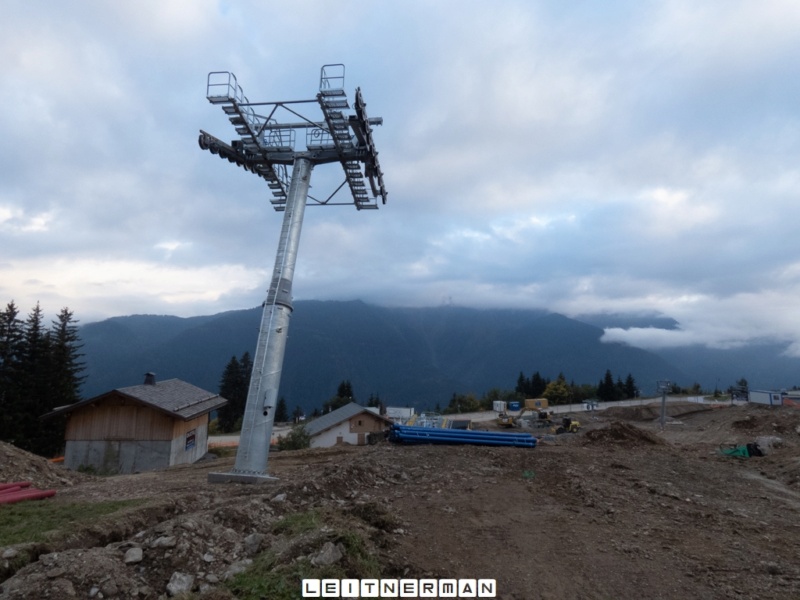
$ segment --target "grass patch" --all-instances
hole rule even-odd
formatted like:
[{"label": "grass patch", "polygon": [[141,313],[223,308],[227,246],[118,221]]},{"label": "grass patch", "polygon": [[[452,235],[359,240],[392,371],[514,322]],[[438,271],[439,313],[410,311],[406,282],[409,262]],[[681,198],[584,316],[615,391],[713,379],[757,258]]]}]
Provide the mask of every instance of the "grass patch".
[{"label": "grass patch", "polygon": [[[237,599],[254,600],[295,600],[300,597],[302,579],[381,578],[382,569],[378,559],[361,533],[341,523],[321,537],[316,538],[315,546],[320,548],[325,540],[344,546],[344,557],[334,565],[314,566],[305,558],[297,558],[297,553],[291,551],[278,555],[270,551],[260,554],[249,567],[226,583],[226,587]],[[324,522],[329,528],[331,523],[316,511],[290,514],[273,526],[273,533],[283,534],[301,544],[302,534],[319,529]]]},{"label": "grass patch", "polygon": [[346,556],[352,572],[351,575],[356,578],[380,578],[382,569],[380,564],[375,554],[369,550],[362,536],[353,531],[347,531],[340,534],[336,541],[342,543],[346,550]]},{"label": "grass patch", "polygon": [[315,510],[306,512],[294,513],[286,516],[273,526],[273,533],[278,534],[284,534],[292,536],[319,529],[322,522],[320,516]]},{"label": "grass patch", "polygon": [[323,567],[315,567],[307,561],[296,561],[290,564],[280,564],[274,554],[270,552],[265,552],[258,556],[246,571],[237,575],[226,584],[229,590],[234,594],[237,599],[252,600],[260,600],[264,598],[271,600],[295,600],[300,597],[302,579],[309,578],[326,578],[339,579],[346,578],[346,572],[341,566],[335,565]]},{"label": "grass patch", "polygon": [[32,501],[0,506],[0,547],[22,543],[46,541],[48,533],[56,531],[70,531],[81,524],[93,522],[99,518],[126,508],[142,504],[145,500],[121,500],[96,503],[82,503],[58,504],[44,501]]},{"label": "grass patch", "polygon": [[213,447],[209,447],[208,452],[220,458],[227,458],[236,456],[238,448],[237,446],[217,446]]}]

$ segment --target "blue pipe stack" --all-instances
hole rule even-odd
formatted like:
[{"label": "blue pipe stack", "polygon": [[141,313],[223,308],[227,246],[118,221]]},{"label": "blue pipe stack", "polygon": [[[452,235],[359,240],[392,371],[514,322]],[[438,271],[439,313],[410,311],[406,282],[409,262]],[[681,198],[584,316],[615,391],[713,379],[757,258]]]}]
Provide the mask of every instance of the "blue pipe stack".
[{"label": "blue pipe stack", "polygon": [[398,425],[391,426],[389,440],[396,443],[413,444],[462,444],[496,446],[527,447],[536,448],[537,439],[529,433],[508,433],[468,430],[457,430],[410,426]]}]

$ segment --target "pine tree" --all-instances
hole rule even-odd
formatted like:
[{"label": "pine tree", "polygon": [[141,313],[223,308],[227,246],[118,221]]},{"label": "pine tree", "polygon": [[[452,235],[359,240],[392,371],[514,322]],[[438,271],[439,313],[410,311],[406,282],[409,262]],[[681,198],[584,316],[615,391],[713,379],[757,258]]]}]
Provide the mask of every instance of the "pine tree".
[{"label": "pine tree", "polygon": [[516,392],[524,396],[528,396],[529,381],[525,377],[522,371],[520,371],[517,381],[515,389]]},{"label": "pine tree", "polygon": [[38,428],[39,416],[48,412],[46,399],[51,390],[48,374],[49,368],[49,339],[43,325],[43,312],[38,302],[24,323],[24,333],[20,367],[21,399],[16,417],[17,421],[18,435],[15,445],[32,452],[38,440]]},{"label": "pine tree", "polygon": [[611,372],[607,370],[604,377],[598,385],[597,396],[600,401],[612,401],[616,400],[616,389]]},{"label": "pine tree", "polygon": [[625,398],[625,388],[624,384],[620,378],[618,377],[614,387],[615,391],[615,400],[619,400]]},{"label": "pine tree", "polygon": [[343,380],[339,385],[337,389],[337,397],[345,399],[349,399],[349,401],[355,401],[352,386],[349,380]]},{"label": "pine tree", "polygon": [[219,409],[218,414],[219,431],[230,432],[235,430],[238,421],[243,417],[247,399],[249,384],[249,372],[247,367],[252,364],[248,353],[245,353],[240,361],[233,355],[226,366],[221,379],[219,390],[219,395],[228,400],[227,404]]},{"label": "pine tree", "polygon": [[[39,409],[48,412],[58,407],[72,404],[80,400],[80,385],[85,378],[81,374],[85,367],[80,360],[81,355],[79,351],[82,346],[79,339],[77,325],[69,308],[63,308],[47,334],[49,353],[47,364],[49,382],[47,395],[43,397],[44,405]],[[51,456],[61,450],[66,421],[64,417],[52,417],[45,420],[39,420],[34,451]]]},{"label": "pine tree", "polygon": [[529,393],[528,397],[535,398],[543,397],[546,388],[549,383],[549,381],[542,377],[537,370],[532,376],[530,382],[530,386],[528,392]]},{"label": "pine tree", "polygon": [[336,395],[332,397],[323,404],[322,413],[328,413],[352,402],[356,402],[353,392],[352,386],[349,380],[343,380],[338,386]]},{"label": "pine tree", "polygon": [[0,440],[13,441],[17,431],[15,424],[20,407],[20,366],[24,333],[23,323],[19,318],[19,311],[14,302],[8,303],[4,311],[0,312]]},{"label": "pine tree", "polygon": [[632,375],[629,373],[624,384],[625,394],[625,399],[631,399],[637,397],[637,390],[635,381]]},{"label": "pine tree", "polygon": [[50,331],[52,359],[52,372],[54,392],[53,407],[71,404],[80,400],[79,389],[85,378],[81,374],[85,367],[84,363],[79,360],[83,355],[78,352],[82,346],[79,340],[77,322],[73,318],[73,313],[67,308],[63,308],[53,323]]},{"label": "pine tree", "polygon": [[39,418],[57,407],[72,404],[80,400],[79,392],[84,366],[79,360],[80,342],[72,311],[64,307],[49,331],[44,328],[42,308],[38,302],[24,322],[19,319],[19,311],[12,300],[0,314],[0,439],[7,440],[26,450],[47,456],[53,456],[63,449],[64,427],[65,421],[62,416],[43,420]]},{"label": "pine tree", "polygon": [[282,395],[278,400],[275,411],[274,421],[279,422],[288,422],[290,417],[289,416],[287,404],[285,399]]}]

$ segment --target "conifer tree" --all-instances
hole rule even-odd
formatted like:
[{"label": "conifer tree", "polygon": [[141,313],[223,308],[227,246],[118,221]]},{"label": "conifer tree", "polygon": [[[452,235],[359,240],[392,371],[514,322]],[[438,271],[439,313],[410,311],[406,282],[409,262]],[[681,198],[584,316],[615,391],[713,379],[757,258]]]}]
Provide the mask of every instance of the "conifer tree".
[{"label": "conifer tree", "polygon": [[616,389],[611,372],[607,370],[604,377],[598,385],[597,394],[599,400],[604,401],[612,401],[616,400]]},{"label": "conifer tree", "polygon": [[79,394],[80,386],[85,378],[81,374],[85,367],[84,363],[79,360],[83,356],[79,351],[82,346],[79,339],[77,323],[73,317],[73,313],[67,308],[63,308],[53,323],[50,331],[52,359],[52,372],[54,392],[53,406],[61,406],[71,404],[76,402],[80,399]]},{"label": "conifer tree", "polygon": [[274,420],[276,422],[288,422],[290,418],[287,405],[285,398],[281,396],[278,401],[276,406]]},{"label": "conifer tree", "polygon": [[221,379],[219,390],[219,395],[228,400],[228,404],[219,409],[218,416],[219,430],[223,432],[231,432],[235,430],[238,421],[243,417],[247,400],[252,364],[249,353],[245,352],[240,360],[233,355],[226,366]]},{"label": "conifer tree", "polygon": [[40,444],[50,445],[41,435],[39,417],[51,409],[48,399],[53,395],[53,383],[50,377],[51,373],[50,338],[43,325],[43,312],[38,302],[24,323],[23,343],[20,364],[20,397],[15,418],[17,432],[14,443],[19,447],[32,452],[42,451]]},{"label": "conifer tree", "polygon": [[15,424],[16,415],[19,411],[20,393],[20,366],[24,334],[23,323],[19,318],[19,310],[12,300],[0,314],[0,440],[13,441],[16,429]]},{"label": "conifer tree", "polygon": [[[85,367],[80,360],[81,355],[79,351],[82,346],[79,339],[77,325],[69,308],[63,308],[47,333],[49,356],[47,365],[48,373],[47,394],[43,397],[44,405],[39,409],[48,412],[58,407],[72,404],[80,400],[80,386],[85,377],[81,375]],[[66,421],[64,417],[52,417],[44,420],[39,420],[34,450],[45,455],[57,454],[61,449]]]},{"label": "conifer tree", "polygon": [[632,375],[629,373],[627,377],[624,385],[625,395],[626,399],[631,399],[637,397],[637,389],[635,381]]},{"label": "conifer tree", "polygon": [[80,400],[79,390],[84,367],[79,358],[80,342],[72,311],[64,307],[49,331],[44,327],[42,308],[38,302],[25,321],[19,320],[19,311],[12,300],[0,314],[0,438],[26,450],[47,456],[53,456],[63,449],[64,419],[60,417],[44,419],[39,418],[57,407],[75,403]]},{"label": "conifer tree", "polygon": [[338,386],[336,395],[323,403],[322,412],[327,413],[353,402],[357,402],[354,396],[352,386],[349,380],[342,380]]}]

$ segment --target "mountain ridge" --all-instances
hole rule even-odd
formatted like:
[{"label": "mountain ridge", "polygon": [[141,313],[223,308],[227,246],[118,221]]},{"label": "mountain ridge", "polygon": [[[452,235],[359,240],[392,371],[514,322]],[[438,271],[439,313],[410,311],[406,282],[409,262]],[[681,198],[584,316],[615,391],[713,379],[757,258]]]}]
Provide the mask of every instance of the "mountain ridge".
[{"label": "mountain ridge", "polygon": [[[341,380],[350,380],[358,401],[377,394],[387,404],[425,408],[447,404],[453,393],[473,393],[479,396],[493,388],[514,389],[519,373],[529,376],[536,372],[552,380],[560,373],[574,383],[597,383],[609,368],[616,379],[632,374],[644,394],[654,393],[656,380],[669,379],[687,387],[697,381],[708,389],[729,387],[736,379],[719,381],[721,373],[703,373],[703,365],[677,351],[660,353],[601,340],[604,329],[594,324],[545,310],[483,309],[449,306],[426,308],[388,308],[359,301],[296,301],[289,332],[280,393],[290,405],[312,410],[332,396]],[[262,309],[258,307],[224,312],[209,316],[184,318],[161,315],[122,316],[80,326],[87,377],[81,393],[89,398],[115,388],[140,383],[145,372],[155,372],[159,379],[179,378],[214,392],[229,358],[248,352],[254,355]],[[692,353],[710,364],[720,365],[720,355],[708,351]],[[780,362],[784,370],[800,365],[800,359]],[[759,375],[766,379],[777,375],[760,365]],[[727,370],[738,378],[748,375],[734,366]],[[614,326],[625,323],[623,316],[615,315]],[[631,326],[640,326],[644,321],[637,316]],[[737,358],[745,360],[748,354],[741,351]],[[661,325],[670,323],[659,316]]]}]

